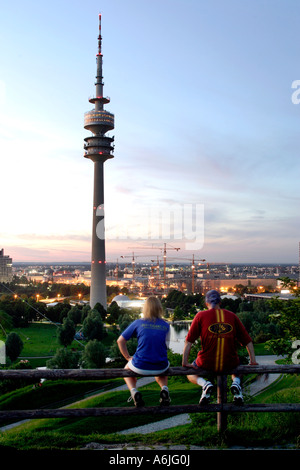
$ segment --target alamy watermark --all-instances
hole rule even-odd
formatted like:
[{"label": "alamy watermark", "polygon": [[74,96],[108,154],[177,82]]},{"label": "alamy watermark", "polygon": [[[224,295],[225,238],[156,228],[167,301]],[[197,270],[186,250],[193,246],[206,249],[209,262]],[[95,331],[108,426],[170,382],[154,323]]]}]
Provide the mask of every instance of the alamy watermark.
[{"label": "alamy watermark", "polygon": [[293,104],[300,104],[300,80],[294,80],[292,83],[291,87],[294,89],[296,90],[292,93],[291,98]]},{"label": "alamy watermark", "polygon": [[295,349],[295,350],[292,355],[292,360],[293,364],[300,364],[300,340],[294,340],[292,344],[292,348]]},{"label": "alamy watermark", "polygon": [[204,247],[204,205],[193,203],[178,204],[162,205],[144,207],[131,205],[128,211],[123,210],[118,213],[116,220],[108,220],[108,229],[104,230],[104,206],[102,205],[96,208],[96,216],[100,218],[96,225],[96,233],[99,239],[117,240],[146,241],[151,243],[163,240],[168,241],[185,242],[185,250],[198,250]]},{"label": "alamy watermark", "polygon": [[6,349],[5,344],[4,342],[0,340],[0,365],[2,364],[6,364]]}]

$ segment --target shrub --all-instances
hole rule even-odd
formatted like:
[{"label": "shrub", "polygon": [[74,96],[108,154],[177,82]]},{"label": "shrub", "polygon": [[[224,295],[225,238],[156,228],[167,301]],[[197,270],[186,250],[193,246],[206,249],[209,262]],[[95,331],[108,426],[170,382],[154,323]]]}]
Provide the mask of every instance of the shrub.
[{"label": "shrub", "polygon": [[20,354],[23,348],[23,343],[21,339],[18,334],[17,334],[13,332],[8,334],[5,344],[6,348],[6,353],[12,362],[16,360]]},{"label": "shrub", "polygon": [[68,350],[64,348],[60,348],[62,349],[58,349],[54,357],[48,361],[47,360],[46,366],[51,369],[75,369],[79,367],[79,360],[80,354],[75,352],[75,353]]},{"label": "shrub", "polygon": [[106,352],[105,348],[102,343],[95,339],[90,341],[89,341],[85,347],[82,357],[81,364],[85,368],[100,368],[105,365],[106,359]]}]

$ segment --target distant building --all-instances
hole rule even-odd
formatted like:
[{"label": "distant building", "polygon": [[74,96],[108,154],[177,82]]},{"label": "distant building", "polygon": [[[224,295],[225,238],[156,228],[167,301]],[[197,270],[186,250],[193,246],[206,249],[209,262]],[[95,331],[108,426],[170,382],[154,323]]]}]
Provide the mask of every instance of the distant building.
[{"label": "distant building", "polygon": [[116,302],[120,308],[142,308],[145,302],[145,299],[130,299],[125,295],[118,295],[113,298],[111,303],[114,302]]},{"label": "distant building", "polygon": [[70,284],[77,283],[78,276],[77,276],[69,271],[64,270],[62,271],[55,271],[53,274],[53,282],[55,283],[59,283]]},{"label": "distant building", "polygon": [[0,249],[0,282],[8,282],[12,281],[12,276],[13,278],[12,271],[12,258],[6,255],[5,257],[4,253],[4,249]]},{"label": "distant building", "polygon": [[258,288],[263,286],[267,286],[275,290],[278,286],[278,278],[250,278],[228,278],[224,279],[202,278],[197,278],[195,282],[199,291],[200,287],[204,292],[208,290],[213,289],[219,290],[223,292],[227,292],[229,288],[235,288],[236,285],[242,285],[246,287],[254,287]]},{"label": "distant building", "polygon": [[287,293],[263,293],[261,294],[244,294],[244,296],[246,300],[254,302],[255,301],[262,300],[267,301],[265,300],[270,300],[273,298],[277,298],[280,300],[289,301],[287,300],[292,300],[296,298],[293,294]]}]

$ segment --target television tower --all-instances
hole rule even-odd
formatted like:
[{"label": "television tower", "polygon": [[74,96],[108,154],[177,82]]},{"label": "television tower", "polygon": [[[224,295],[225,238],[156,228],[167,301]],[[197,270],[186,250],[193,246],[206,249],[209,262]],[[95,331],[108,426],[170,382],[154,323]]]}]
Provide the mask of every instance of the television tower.
[{"label": "television tower", "polygon": [[114,129],[114,115],[104,109],[104,105],[110,102],[109,98],[103,96],[102,56],[101,15],[99,13],[99,23],[98,52],[96,56],[97,71],[95,84],[96,88],[96,95],[88,100],[95,105],[94,109],[85,113],[84,118],[84,128],[92,132],[93,135],[84,139],[85,142],[84,147],[85,152],[84,157],[88,158],[94,162],[94,186],[93,209],[92,240],[91,267],[91,278],[90,305],[92,309],[98,301],[106,310],[107,306],[106,283],[105,233],[104,230],[104,162],[108,159],[113,158],[113,145],[114,137],[110,137],[105,135],[110,130]]}]

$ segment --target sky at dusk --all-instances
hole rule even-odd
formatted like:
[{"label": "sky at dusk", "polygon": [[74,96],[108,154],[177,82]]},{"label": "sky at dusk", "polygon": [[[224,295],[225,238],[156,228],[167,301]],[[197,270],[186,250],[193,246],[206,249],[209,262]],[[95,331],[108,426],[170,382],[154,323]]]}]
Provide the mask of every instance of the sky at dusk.
[{"label": "sky at dusk", "polygon": [[[296,0],[84,0],[54,0],[47,2],[14,0],[1,5],[0,32],[0,102],[1,208],[0,247],[16,261],[90,261],[91,246],[93,179],[93,163],[83,157],[84,138],[91,134],[83,128],[84,113],[94,108],[87,99],[95,94],[98,13],[102,13],[102,38],[104,93],[112,100],[105,108],[115,115],[115,145],[114,158],[105,162],[106,261],[115,261],[122,256],[160,255],[163,242],[169,246],[168,259],[195,257],[213,262],[240,263],[298,263],[300,234],[299,214],[300,132],[300,2]],[[170,247],[181,247],[178,252]]]}]

